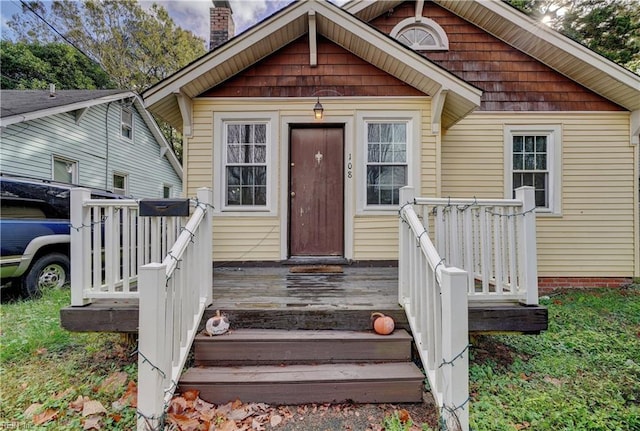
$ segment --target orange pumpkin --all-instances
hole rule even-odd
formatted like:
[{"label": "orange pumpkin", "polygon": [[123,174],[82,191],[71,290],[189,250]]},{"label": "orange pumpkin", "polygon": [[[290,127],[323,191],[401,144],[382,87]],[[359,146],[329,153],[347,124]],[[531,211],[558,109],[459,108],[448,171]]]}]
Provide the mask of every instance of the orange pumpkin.
[{"label": "orange pumpkin", "polygon": [[373,323],[373,328],[376,333],[382,335],[388,335],[392,333],[395,328],[395,324],[393,318],[378,312],[374,312],[371,316]]}]

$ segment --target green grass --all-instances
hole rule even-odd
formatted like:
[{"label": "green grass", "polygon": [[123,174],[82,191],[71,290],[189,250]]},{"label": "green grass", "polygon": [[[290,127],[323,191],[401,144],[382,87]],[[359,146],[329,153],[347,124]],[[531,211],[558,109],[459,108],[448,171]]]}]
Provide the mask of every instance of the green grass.
[{"label": "green grass", "polygon": [[[82,415],[70,409],[68,405],[82,395],[101,402],[108,412],[102,420],[102,429],[115,430],[126,430],[135,428],[135,409],[127,408],[117,413],[110,407],[122,394],[126,388],[122,387],[114,392],[106,393],[100,389],[100,383],[107,377],[117,371],[125,371],[131,379],[135,380],[137,375],[135,359],[128,356],[128,347],[117,334],[71,333],[62,329],[59,320],[59,310],[70,303],[69,289],[45,291],[40,299],[24,300],[2,304],[0,310],[0,427],[21,426],[25,429],[75,430],[82,429]],[[34,403],[42,403],[45,409],[50,408],[59,412],[56,420],[36,427],[24,415],[25,410]]]},{"label": "green grass", "polygon": [[[559,294],[542,302],[549,308],[549,330],[538,336],[483,336],[474,341],[470,370],[471,399],[470,416],[472,429],[479,431],[510,430],[640,430],[640,285],[628,289],[576,291]],[[126,430],[135,428],[135,411],[132,407],[115,413],[110,406],[123,392],[124,388],[112,394],[100,390],[101,382],[116,371],[126,371],[130,380],[136,380],[136,362],[127,355],[131,349],[117,334],[71,334],[59,327],[59,310],[70,303],[69,290],[44,292],[42,298],[1,304],[0,312],[0,429],[8,423],[24,425],[29,429],[71,430],[82,429],[82,415],[69,409],[69,403],[81,395],[101,402],[109,412],[102,421],[102,430]],[[40,403],[59,412],[57,420],[36,428],[24,415],[25,409],[34,403]],[[395,417],[389,417],[384,425],[391,430],[407,428]]]},{"label": "green grass", "polygon": [[511,336],[479,337],[475,344],[470,369],[472,399],[470,411],[471,426],[477,430],[515,430],[520,429],[543,430],[640,430],[640,285],[628,289],[575,291],[559,294],[543,302],[549,309],[549,330],[538,336]]}]

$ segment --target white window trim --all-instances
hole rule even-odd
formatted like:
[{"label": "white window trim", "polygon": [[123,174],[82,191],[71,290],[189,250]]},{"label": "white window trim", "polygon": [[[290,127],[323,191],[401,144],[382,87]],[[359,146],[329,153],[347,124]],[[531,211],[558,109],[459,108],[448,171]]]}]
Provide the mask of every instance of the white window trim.
[{"label": "white window trim", "polygon": [[407,122],[407,185],[415,188],[418,196],[420,192],[419,173],[419,165],[421,150],[420,133],[421,127],[419,111],[358,111],[356,117],[356,130],[357,158],[356,162],[357,198],[356,214],[377,215],[387,215],[399,209],[399,205],[367,205],[367,196],[366,174],[367,168],[367,123],[372,122]]},{"label": "white window trim", "polygon": [[[252,216],[265,215],[272,216],[277,214],[278,167],[277,160],[278,133],[277,112],[221,112],[214,114],[214,145],[213,169],[214,175],[213,194],[215,213],[222,213],[229,216]],[[226,123],[266,123],[268,140],[267,145],[267,189],[266,206],[226,206],[226,190],[225,171],[226,149],[225,145]]]},{"label": "white window trim", "polygon": [[128,197],[129,193],[129,176],[127,173],[115,171],[112,174],[112,191],[117,194],[119,194],[116,190],[114,178],[116,175],[124,178],[124,189],[117,188],[119,189],[117,190],[124,190],[123,195]]},{"label": "white window trim", "polygon": [[433,36],[436,42],[436,46],[428,46],[416,45],[408,47],[414,50],[433,51],[445,51],[449,50],[449,41],[446,33],[442,27],[433,20],[425,17],[410,17],[401,21],[394,27],[390,33],[390,36],[395,39],[398,39],[399,34],[411,27],[421,27]]},{"label": "white window trim", "polygon": [[547,152],[549,176],[548,183],[549,185],[548,208],[536,208],[536,215],[556,216],[560,216],[562,212],[561,206],[562,200],[561,201],[562,155],[562,129],[560,125],[532,125],[522,124],[520,125],[505,125],[504,130],[504,197],[507,199],[513,199],[513,185],[513,136],[516,135],[530,133],[538,135],[546,135],[548,138],[548,147]]},{"label": "white window trim", "polygon": [[[120,137],[125,140],[129,141],[133,141],[135,132],[134,129],[135,118],[133,106],[121,106],[120,113]],[[131,114],[131,124],[124,123],[124,115],[123,115],[125,111],[129,111]],[[131,132],[131,137],[124,136],[122,131],[125,126],[130,128]]]},{"label": "white window trim", "polygon": [[51,161],[51,179],[55,181],[55,161],[59,161],[71,164],[72,168],[71,177],[71,184],[78,184],[78,176],[79,172],[78,165],[78,161],[66,157],[60,156],[53,154]]}]

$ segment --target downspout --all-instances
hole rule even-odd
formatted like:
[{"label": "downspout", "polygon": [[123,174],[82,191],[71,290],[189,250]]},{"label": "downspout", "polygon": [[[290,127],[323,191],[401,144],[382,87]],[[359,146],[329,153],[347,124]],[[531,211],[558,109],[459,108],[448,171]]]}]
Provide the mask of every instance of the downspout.
[{"label": "downspout", "polygon": [[105,116],[105,134],[106,138],[105,153],[105,180],[104,189],[109,190],[108,186],[109,170],[109,128],[108,124],[109,114],[109,109],[113,101],[110,101],[107,105]]}]

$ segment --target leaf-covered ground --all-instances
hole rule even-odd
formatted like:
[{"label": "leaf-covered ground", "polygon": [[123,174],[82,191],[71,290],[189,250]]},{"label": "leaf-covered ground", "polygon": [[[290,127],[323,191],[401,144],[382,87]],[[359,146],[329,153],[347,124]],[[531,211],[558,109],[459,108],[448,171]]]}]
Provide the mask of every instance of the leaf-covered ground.
[{"label": "leaf-covered ground", "polygon": [[[507,430],[640,430],[640,286],[625,289],[560,292],[543,301],[549,309],[549,330],[539,336],[483,336],[475,338],[470,369],[472,429],[480,431]],[[68,333],[59,327],[59,309],[69,303],[69,291],[50,291],[38,300],[3,301],[0,311],[0,429],[8,427],[41,430],[135,430],[136,358],[129,354],[136,348],[126,339],[114,334],[86,334]],[[252,430],[282,430],[413,431],[437,427],[433,404],[415,405],[328,405],[272,406],[235,402],[220,406],[211,405],[190,394],[178,394],[169,411],[168,418],[172,431],[181,429]]]}]

